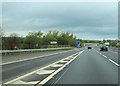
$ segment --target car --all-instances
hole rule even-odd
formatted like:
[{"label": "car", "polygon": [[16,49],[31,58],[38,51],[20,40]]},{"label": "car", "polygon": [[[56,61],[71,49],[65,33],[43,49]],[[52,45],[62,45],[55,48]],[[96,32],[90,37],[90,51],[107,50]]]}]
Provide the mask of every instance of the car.
[{"label": "car", "polygon": [[100,51],[104,51],[102,50],[108,51],[108,47],[106,46],[102,46],[100,49]]},{"label": "car", "polygon": [[88,49],[92,49],[92,47],[90,46],[88,46]]}]

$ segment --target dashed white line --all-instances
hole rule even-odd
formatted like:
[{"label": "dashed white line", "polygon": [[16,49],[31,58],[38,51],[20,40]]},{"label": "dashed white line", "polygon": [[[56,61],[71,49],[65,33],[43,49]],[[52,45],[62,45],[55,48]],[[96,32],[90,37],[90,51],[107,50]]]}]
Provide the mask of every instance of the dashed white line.
[{"label": "dashed white line", "polygon": [[107,58],[108,57],[102,54],[103,57]]},{"label": "dashed white line", "polygon": [[118,66],[120,66],[120,65],[111,59],[109,59],[109,61]]},{"label": "dashed white line", "polygon": [[99,54],[106,58],[108,57],[104,55],[96,50]]},{"label": "dashed white line", "polygon": [[[120,66],[119,64],[111,59],[108,59],[108,60],[117,66]],[[108,58],[108,57],[104,55],[96,50],[97,52],[103,56],[103,57]]]}]

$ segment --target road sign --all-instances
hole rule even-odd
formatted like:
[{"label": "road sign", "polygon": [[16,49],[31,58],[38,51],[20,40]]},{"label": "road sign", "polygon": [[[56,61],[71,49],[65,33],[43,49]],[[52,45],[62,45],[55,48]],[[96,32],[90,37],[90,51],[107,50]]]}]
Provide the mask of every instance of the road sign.
[{"label": "road sign", "polygon": [[77,46],[80,46],[80,41],[77,41]]},{"label": "road sign", "polygon": [[50,44],[57,44],[57,42],[55,41],[51,41]]}]

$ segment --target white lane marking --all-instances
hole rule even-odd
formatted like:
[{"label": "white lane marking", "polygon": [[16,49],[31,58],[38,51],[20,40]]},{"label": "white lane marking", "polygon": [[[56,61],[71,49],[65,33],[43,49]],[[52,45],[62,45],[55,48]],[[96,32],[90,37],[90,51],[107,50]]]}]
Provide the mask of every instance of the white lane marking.
[{"label": "white lane marking", "polygon": [[35,84],[39,82],[40,81],[37,81],[25,82],[21,80],[19,80],[11,84]]},{"label": "white lane marking", "polygon": [[60,61],[60,63],[64,63],[69,61]]},{"label": "white lane marking", "polygon": [[72,58],[67,58],[64,60],[70,60]]},{"label": "white lane marking", "polygon": [[61,61],[66,59],[67,58],[69,58],[73,56],[79,52],[76,53],[63,59],[55,62],[44,67],[36,70],[27,74],[24,75],[10,81],[3,83],[4,84],[10,84],[16,81],[28,76],[37,72],[38,71],[42,70],[51,66],[54,64],[59,63]]},{"label": "white lane marking", "polygon": [[[108,59],[109,61],[118,66],[120,66],[120,64],[119,64],[111,59]],[[108,57],[102,54],[100,55],[104,56],[106,58]],[[99,52],[96,50],[99,54],[101,52]]]},{"label": "white lane marking", "polygon": [[40,85],[43,85],[47,82],[55,75],[59,72],[65,67],[69,64],[81,54],[84,50],[82,51],[72,59],[67,63],[61,67],[53,73],[46,78],[42,81],[38,84]]},{"label": "white lane marking", "polygon": [[61,76],[54,84],[53,82],[53,86],[62,78],[69,69],[70,67],[61,75]]},{"label": "white lane marking", "polygon": [[108,57],[102,54],[103,57],[107,58]]},{"label": "white lane marking", "polygon": [[118,66],[120,66],[120,65],[111,59],[108,60]]},{"label": "white lane marking", "polygon": [[[118,66],[120,66],[120,65],[111,59],[108,60]],[[108,58],[108,57],[104,55],[101,53],[102,56],[106,58]],[[98,50],[97,52],[99,53]]]},{"label": "white lane marking", "polygon": [[103,54],[96,50],[99,54],[106,58],[108,57],[104,55]]},{"label": "white lane marking", "polygon": [[64,64],[54,64],[50,67],[60,67]]},{"label": "white lane marking", "polygon": [[50,74],[54,72],[56,70],[39,70],[41,71],[37,71],[36,74],[40,75],[45,74]]},{"label": "white lane marking", "polygon": [[68,52],[73,50],[68,50],[70,51],[66,51],[55,53],[46,55],[34,57],[26,59],[19,60],[17,61],[13,61],[5,63],[0,64],[0,65],[4,65],[8,64],[15,63],[28,60],[39,58],[46,57],[44,56],[49,56],[62,53]]}]

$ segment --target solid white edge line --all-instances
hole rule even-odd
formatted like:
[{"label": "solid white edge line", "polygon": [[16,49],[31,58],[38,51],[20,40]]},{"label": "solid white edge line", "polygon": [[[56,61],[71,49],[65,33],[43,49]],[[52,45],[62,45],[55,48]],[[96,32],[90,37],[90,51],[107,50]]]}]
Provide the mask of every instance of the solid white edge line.
[{"label": "solid white edge line", "polygon": [[53,83],[54,85],[53,86],[64,76],[62,75],[66,75],[64,74],[69,70],[70,66],[58,79]]},{"label": "solid white edge line", "polygon": [[57,70],[46,78],[38,84],[43,85],[47,82],[55,75],[59,72],[70,63],[81,54],[84,50],[82,51],[76,56],[67,63]]},{"label": "solid white edge line", "polygon": [[66,70],[65,71],[54,83],[53,82],[54,85],[53,86],[62,78],[69,69],[70,67]]},{"label": "solid white edge line", "polygon": [[111,59],[109,59],[109,61],[118,66],[120,66],[120,65]]},{"label": "solid white edge line", "polygon": [[42,58],[46,56],[49,56],[62,53],[68,52],[73,50],[68,50],[70,51],[66,51],[55,53],[46,55],[34,57],[26,59],[19,60],[17,61],[13,61],[5,63],[0,64],[0,65],[4,65],[14,63],[25,61],[34,59],[38,58]]},{"label": "solid white edge line", "polygon": [[78,52],[74,54],[65,58],[55,62],[44,67],[34,71],[26,74],[17,78],[7,82],[3,83],[4,84],[11,84],[11,83],[21,79],[30,75],[37,72],[38,71],[42,70],[53,65],[54,64],[55,64],[61,61],[66,59],[67,58],[71,57],[76,54],[78,53]]}]

